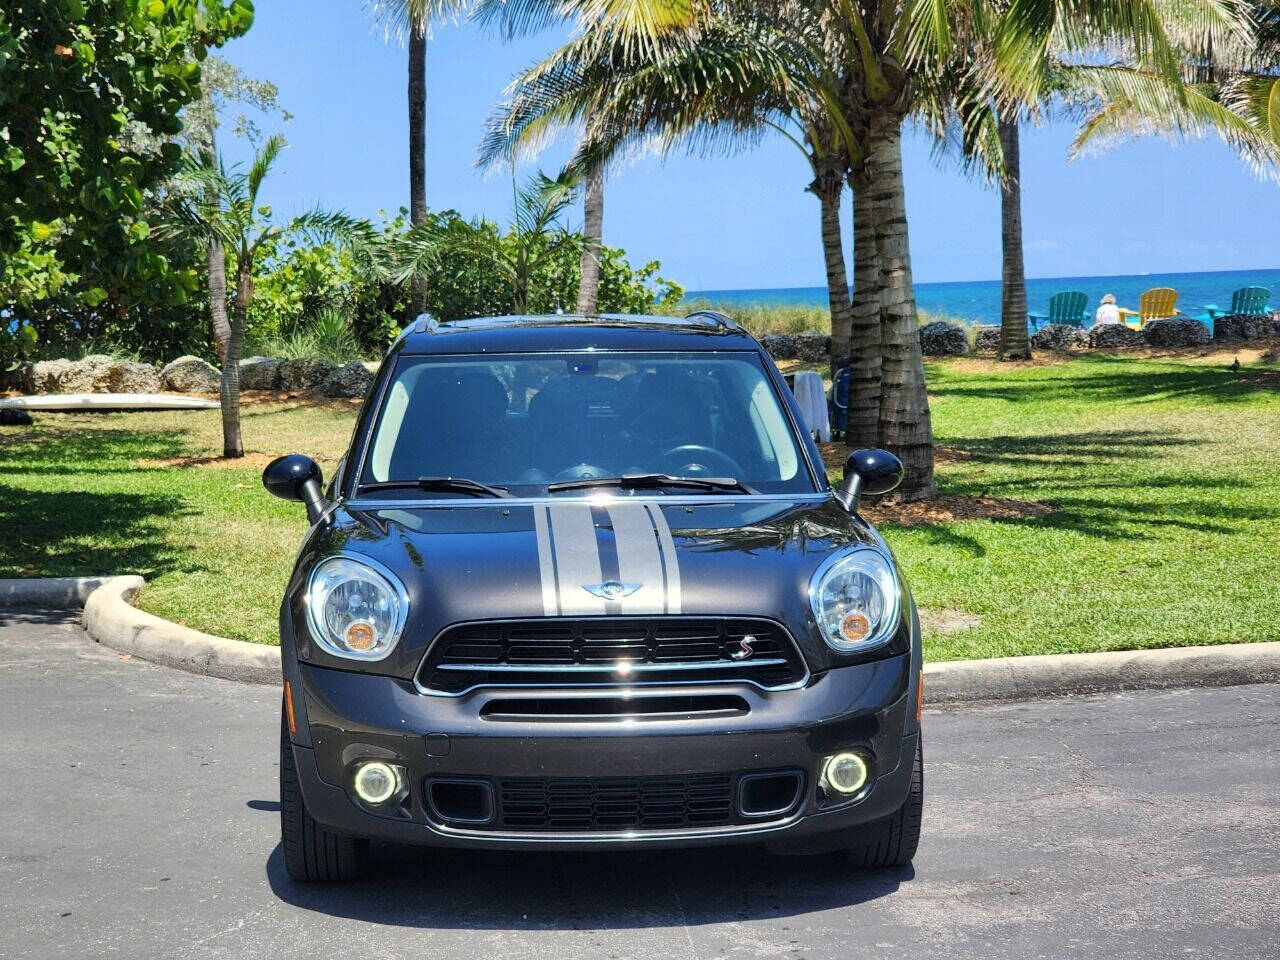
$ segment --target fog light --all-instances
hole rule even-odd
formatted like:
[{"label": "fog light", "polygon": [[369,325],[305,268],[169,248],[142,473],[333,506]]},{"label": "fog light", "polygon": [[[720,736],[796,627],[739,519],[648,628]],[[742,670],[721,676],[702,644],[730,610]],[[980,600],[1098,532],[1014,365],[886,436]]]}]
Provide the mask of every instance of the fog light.
[{"label": "fog light", "polygon": [[354,780],[354,788],[358,797],[367,804],[377,805],[387,802],[400,791],[401,779],[397,769],[390,764],[380,761],[369,761],[363,763],[357,768]]},{"label": "fog light", "polygon": [[849,795],[856,793],[864,787],[868,780],[869,772],[867,763],[858,753],[844,752],[829,757],[824,764],[823,775],[823,782],[839,793]]}]

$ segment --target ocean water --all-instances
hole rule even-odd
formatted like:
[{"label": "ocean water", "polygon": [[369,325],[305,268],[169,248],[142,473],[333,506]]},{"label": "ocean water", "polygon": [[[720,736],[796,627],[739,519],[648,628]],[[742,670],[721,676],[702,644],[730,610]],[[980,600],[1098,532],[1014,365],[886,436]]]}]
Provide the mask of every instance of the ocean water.
[{"label": "ocean water", "polygon": [[[1178,307],[1181,313],[1192,316],[1202,313],[1207,303],[1229,308],[1232,292],[1237,288],[1256,285],[1273,290],[1272,307],[1280,310],[1280,269],[1029,279],[1027,283],[1028,306],[1032,311],[1045,311],[1050,297],[1061,290],[1079,290],[1088,294],[1090,311],[1094,310],[1105,293],[1113,293],[1121,307],[1137,308],[1141,292],[1152,287],[1169,286],[1179,291]],[[998,324],[1000,320],[1001,283],[997,280],[941,283],[922,283],[915,286],[918,305],[923,309],[977,323]],[[689,291],[687,299],[704,299],[719,305],[797,305],[827,307],[826,287],[785,288]]]}]

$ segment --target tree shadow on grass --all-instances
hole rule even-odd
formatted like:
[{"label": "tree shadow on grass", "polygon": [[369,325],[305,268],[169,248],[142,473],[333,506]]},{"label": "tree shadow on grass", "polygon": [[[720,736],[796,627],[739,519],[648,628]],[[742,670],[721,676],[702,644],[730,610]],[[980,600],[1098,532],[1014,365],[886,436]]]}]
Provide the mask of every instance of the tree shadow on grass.
[{"label": "tree shadow on grass", "polygon": [[1218,366],[1182,365],[1172,369],[1155,366],[1155,362],[1138,365],[1130,358],[1103,356],[1080,357],[1077,364],[1055,368],[1053,373],[1035,377],[997,377],[989,375],[950,379],[929,385],[931,396],[995,399],[1016,403],[1039,403],[1074,400],[1085,403],[1137,401],[1152,402],[1192,395],[1212,403],[1236,403],[1247,400],[1259,392],[1275,394],[1276,388],[1269,379],[1236,374]]},{"label": "tree shadow on grass", "polygon": [[3,551],[0,555],[0,576],[72,576],[102,574],[135,573],[149,577],[178,568],[190,569],[190,558],[168,541],[162,520],[192,513],[182,497],[166,493],[94,493],[79,491],[37,491],[0,484],[0,528],[3,532]]},{"label": "tree shadow on grass", "polygon": [[1005,435],[949,438],[948,443],[962,453],[960,462],[1001,463],[1013,465],[1042,465],[1055,471],[1065,467],[1088,467],[1127,461],[1148,461],[1158,459],[1177,449],[1204,445],[1210,441],[1170,435],[1167,431],[1124,429],[1073,433],[1022,435]]},{"label": "tree shadow on grass", "polygon": [[136,472],[136,460],[173,458],[190,452],[190,444],[185,431],[135,431],[95,428],[81,429],[61,429],[40,431],[5,437],[6,445],[0,448],[0,474],[69,475],[91,472],[95,474],[118,474]]}]

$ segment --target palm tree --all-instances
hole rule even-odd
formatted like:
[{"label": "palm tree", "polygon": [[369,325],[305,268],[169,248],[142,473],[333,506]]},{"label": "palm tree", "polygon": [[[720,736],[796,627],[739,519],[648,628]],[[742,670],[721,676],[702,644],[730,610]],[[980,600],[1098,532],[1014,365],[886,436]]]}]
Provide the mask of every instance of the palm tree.
[{"label": "palm tree", "polygon": [[[658,38],[636,43],[632,34],[613,26],[620,19],[629,28],[631,19],[583,0],[595,17],[560,51],[519,78],[496,136],[509,142],[544,137],[549,128],[585,120],[584,105],[596,105],[593,136],[616,148],[619,143],[655,137],[661,143],[697,135],[739,138],[756,134],[777,113],[798,115],[795,87],[816,88],[855,190],[855,296],[860,287],[851,337],[856,353],[874,357],[875,344],[880,345],[880,379],[874,378],[874,360],[864,370],[868,397],[879,382],[879,402],[866,404],[876,411],[876,436],[903,459],[907,475],[898,495],[902,500],[934,496],[931,425],[919,346],[902,173],[901,125],[955,58],[997,19],[991,4],[943,0],[927,4],[866,0],[858,6],[836,1],[711,2],[686,6],[689,14],[656,33]],[[1144,55],[1168,62],[1171,47],[1147,0],[1014,0],[997,20],[990,96],[1011,103],[1033,100],[1050,38],[1088,32],[1089,36],[1122,36]],[[738,28],[796,36],[791,45],[754,43],[745,55],[727,56],[725,40]],[[1189,0],[1180,7],[1202,18],[1223,16],[1216,0]],[[818,157],[819,138],[807,144]]]},{"label": "palm tree", "polygon": [[166,221],[157,229],[161,236],[178,236],[205,247],[217,241],[233,260],[234,294],[220,386],[224,457],[236,458],[244,456],[240,419],[239,367],[248,308],[253,296],[256,259],[263,246],[286,234],[304,233],[319,241],[332,240],[350,243],[364,248],[376,241],[371,225],[340,214],[315,211],[295,218],[285,225],[273,225],[258,202],[260,189],[284,145],[283,137],[273,136],[256,152],[248,170],[226,167],[207,153],[190,159],[170,199]]},{"label": "palm tree", "polygon": [[[426,177],[426,62],[428,33],[432,25],[440,20],[464,15],[471,6],[470,0],[375,0],[373,6],[377,17],[392,34],[407,36],[407,54],[408,158],[411,226],[420,226],[427,222]],[[415,314],[423,311],[426,294],[422,279],[415,279],[413,284],[412,309]]]},{"label": "palm tree", "polygon": [[[646,42],[638,42],[630,26],[609,21],[579,25],[580,36],[512,81],[508,99],[492,120],[480,153],[482,165],[539,149],[555,130],[574,124],[585,128],[579,148],[609,156],[651,146],[665,152],[679,143],[694,149],[730,151],[769,130],[778,131],[804,154],[813,175],[807,189],[817,197],[833,331],[833,366],[848,357],[851,305],[845,256],[839,226],[840,200],[852,158],[858,156],[858,145],[838,109],[843,83],[815,53],[823,44],[820,21],[797,16],[782,25],[745,7],[733,19],[709,17],[684,30],[660,33]],[[578,160],[578,166],[591,170],[592,162]]]}]

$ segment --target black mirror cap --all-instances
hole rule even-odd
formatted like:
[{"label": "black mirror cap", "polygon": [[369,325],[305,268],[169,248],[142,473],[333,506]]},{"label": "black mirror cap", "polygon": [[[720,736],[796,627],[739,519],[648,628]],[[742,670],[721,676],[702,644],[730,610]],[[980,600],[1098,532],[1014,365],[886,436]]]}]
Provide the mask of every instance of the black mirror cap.
[{"label": "black mirror cap", "polygon": [[860,449],[852,452],[846,461],[844,474],[846,485],[855,476],[861,479],[859,491],[862,495],[877,496],[889,493],[901,483],[904,475],[904,468],[899,458],[893,454],[883,449]]},{"label": "black mirror cap", "polygon": [[310,499],[307,487],[313,483],[318,490],[322,483],[322,470],[314,459],[303,454],[291,454],[276,459],[265,467],[262,477],[263,486],[271,494],[282,499],[293,501],[306,502]]}]

